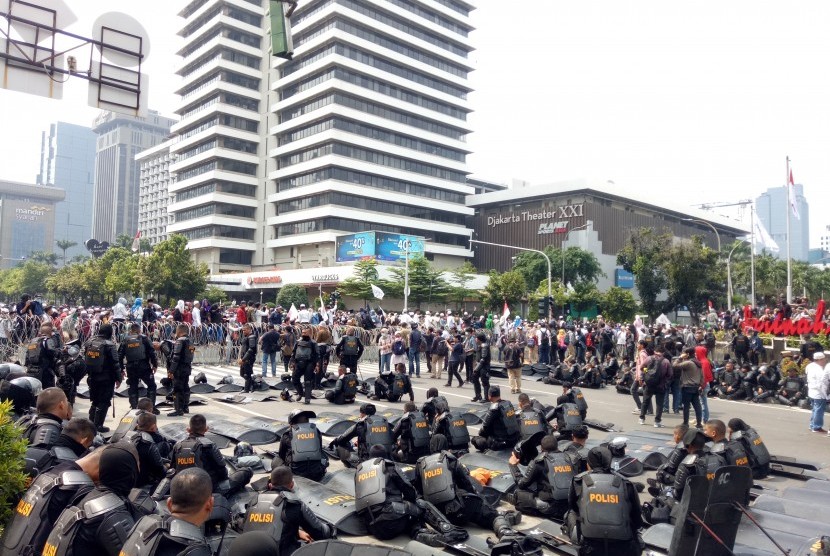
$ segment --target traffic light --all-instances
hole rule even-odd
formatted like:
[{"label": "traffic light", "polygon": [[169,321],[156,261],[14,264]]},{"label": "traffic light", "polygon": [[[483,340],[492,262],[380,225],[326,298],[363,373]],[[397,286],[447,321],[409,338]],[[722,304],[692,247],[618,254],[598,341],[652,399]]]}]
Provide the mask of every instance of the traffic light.
[{"label": "traffic light", "polygon": [[549,300],[547,297],[543,297],[538,300],[538,308],[539,318],[546,318],[549,311],[548,306]]}]

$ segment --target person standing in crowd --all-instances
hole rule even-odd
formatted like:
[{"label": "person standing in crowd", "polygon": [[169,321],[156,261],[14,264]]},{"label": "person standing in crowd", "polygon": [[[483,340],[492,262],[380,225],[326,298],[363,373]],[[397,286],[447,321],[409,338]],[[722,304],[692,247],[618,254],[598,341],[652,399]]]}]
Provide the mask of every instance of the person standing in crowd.
[{"label": "person standing in crowd", "polygon": [[663,346],[655,347],[654,354],[646,359],[641,370],[640,384],[643,388],[644,392],[639,419],[639,424],[644,426],[646,409],[650,406],[652,398],[654,398],[656,410],[654,428],[663,428],[662,415],[664,408],[663,403],[667,386],[673,375],[671,363],[663,356]]},{"label": "person standing in crowd", "polygon": [[240,375],[245,381],[243,392],[248,393],[253,392],[253,368],[256,361],[257,349],[257,338],[252,325],[249,322],[242,327],[242,338],[240,346],[240,354],[237,363],[240,369]]},{"label": "person standing in crowd", "polygon": [[113,330],[112,325],[104,324],[99,327],[97,335],[87,344],[85,351],[85,361],[88,374],[88,380],[91,406],[89,412],[89,418],[96,426],[99,432],[109,432],[109,428],[104,426],[105,419],[113,397],[114,389],[120,387],[123,377],[116,345],[112,340]]},{"label": "person standing in crowd", "polygon": [[812,408],[810,423],[810,431],[816,433],[823,433],[827,432],[823,427],[825,410],[827,402],[828,384],[828,377],[825,367],[827,363],[826,355],[822,350],[813,354],[813,361],[807,365],[806,371],[808,390],[808,396],[811,400]]},{"label": "person standing in crowd", "polygon": [[139,397],[139,382],[143,381],[147,387],[147,396],[155,406],[156,392],[156,386],[154,375],[158,366],[157,356],[152,344],[148,338],[140,333],[141,326],[135,322],[130,325],[129,334],[120,345],[118,351],[120,366],[126,369],[128,389],[128,398],[131,409],[136,409]]},{"label": "person standing in crowd", "polygon": [[174,412],[168,413],[169,417],[181,416],[189,412],[189,402],[190,394],[189,381],[192,368],[194,349],[191,345],[188,335],[188,326],[181,322],[176,328],[176,336],[172,356],[168,364],[168,375],[172,381],[174,400]]},{"label": "person standing in crowd", "polygon": [[511,333],[508,337],[508,341],[504,351],[504,364],[507,371],[511,393],[521,393],[521,382],[522,376],[521,372],[524,359],[524,354],[522,349],[517,345],[515,335]]},{"label": "person standing in crowd", "polygon": [[392,343],[392,338],[386,327],[382,328],[377,341],[379,356],[379,371],[381,374],[386,373],[391,373]]},{"label": "person standing in crowd", "polygon": [[673,369],[680,372],[680,383],[681,387],[684,424],[689,425],[689,420],[690,406],[694,407],[696,421],[695,428],[702,428],[701,418],[702,412],[700,401],[700,394],[703,390],[704,382],[703,374],[701,365],[697,359],[695,353],[695,348],[685,348],[678,362],[673,365]]},{"label": "person standing in crowd", "polygon": [[273,324],[268,324],[266,332],[261,336],[259,340],[262,352],[262,377],[268,376],[268,361],[270,361],[271,376],[276,376],[276,363],[277,353],[279,349],[279,334],[275,329]]}]

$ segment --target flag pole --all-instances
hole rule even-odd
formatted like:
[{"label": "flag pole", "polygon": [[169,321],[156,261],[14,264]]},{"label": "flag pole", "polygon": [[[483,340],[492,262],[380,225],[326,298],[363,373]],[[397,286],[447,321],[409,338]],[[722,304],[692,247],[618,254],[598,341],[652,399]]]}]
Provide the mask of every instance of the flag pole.
[{"label": "flag pole", "polygon": [[756,246],[755,231],[756,233],[755,224],[755,214],[754,201],[751,205],[751,227],[752,231],[751,238],[751,306],[754,310],[756,302],[755,279],[755,252]]},{"label": "flag pole", "polygon": [[791,205],[790,174],[789,164],[790,160],[788,156],[786,158],[786,176],[785,181],[786,205],[786,226],[787,248],[787,281],[786,300],[788,304],[792,302],[792,279],[791,256],[791,221],[790,212],[792,209]]}]

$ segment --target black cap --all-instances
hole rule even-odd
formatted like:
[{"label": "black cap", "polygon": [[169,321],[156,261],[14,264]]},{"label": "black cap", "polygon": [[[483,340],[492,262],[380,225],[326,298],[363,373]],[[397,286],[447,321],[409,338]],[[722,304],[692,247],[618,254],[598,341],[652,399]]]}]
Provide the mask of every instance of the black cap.
[{"label": "black cap", "polygon": [[305,416],[309,419],[317,418],[316,413],[310,410],[303,410],[298,408],[294,410],[290,413],[288,418],[289,424],[293,425],[300,416]]},{"label": "black cap", "polygon": [[612,462],[612,455],[609,449],[605,446],[601,445],[590,449],[587,456],[588,464],[592,470],[610,470]]}]

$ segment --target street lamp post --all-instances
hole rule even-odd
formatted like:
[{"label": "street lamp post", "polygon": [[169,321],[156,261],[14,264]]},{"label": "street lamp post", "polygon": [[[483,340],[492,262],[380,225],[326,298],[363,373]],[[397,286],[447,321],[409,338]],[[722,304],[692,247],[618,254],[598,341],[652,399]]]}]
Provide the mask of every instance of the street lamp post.
[{"label": "street lamp post", "polygon": [[404,248],[405,258],[405,273],[404,280],[405,278],[404,291],[404,305],[403,312],[407,314],[408,310],[409,284],[409,256],[411,249],[411,245],[412,241],[418,241],[423,245],[427,241],[431,241],[431,238],[415,237],[406,240]]},{"label": "street lamp post", "polygon": [[718,252],[721,253],[721,239],[719,233],[715,227],[710,223],[704,220],[691,218],[685,218],[681,221],[688,222],[697,222],[705,225],[709,227],[715,233],[717,242]]},{"label": "street lamp post", "polygon": [[727,259],[726,263],[727,269],[727,305],[728,311],[732,312],[732,299],[733,293],[732,289],[731,266],[731,258],[734,252],[738,247],[747,242],[747,240],[742,240],[734,246],[729,253]]},{"label": "street lamp post", "polygon": [[570,233],[576,231],[587,228],[589,224],[585,224],[571,229],[567,231],[561,245],[562,272],[562,283],[564,289],[565,287],[565,244],[567,240]]},{"label": "street lamp post", "polygon": [[[540,250],[533,249],[504,244],[500,244],[476,240],[470,238],[470,249],[472,252],[472,243],[476,243],[486,245],[509,248],[524,251],[532,252],[540,254],[545,258],[547,265],[547,277],[548,301],[552,296],[552,289],[551,285],[552,279],[552,266],[550,258],[547,254]],[[548,302],[548,319],[550,319],[552,315],[552,308]]]}]

